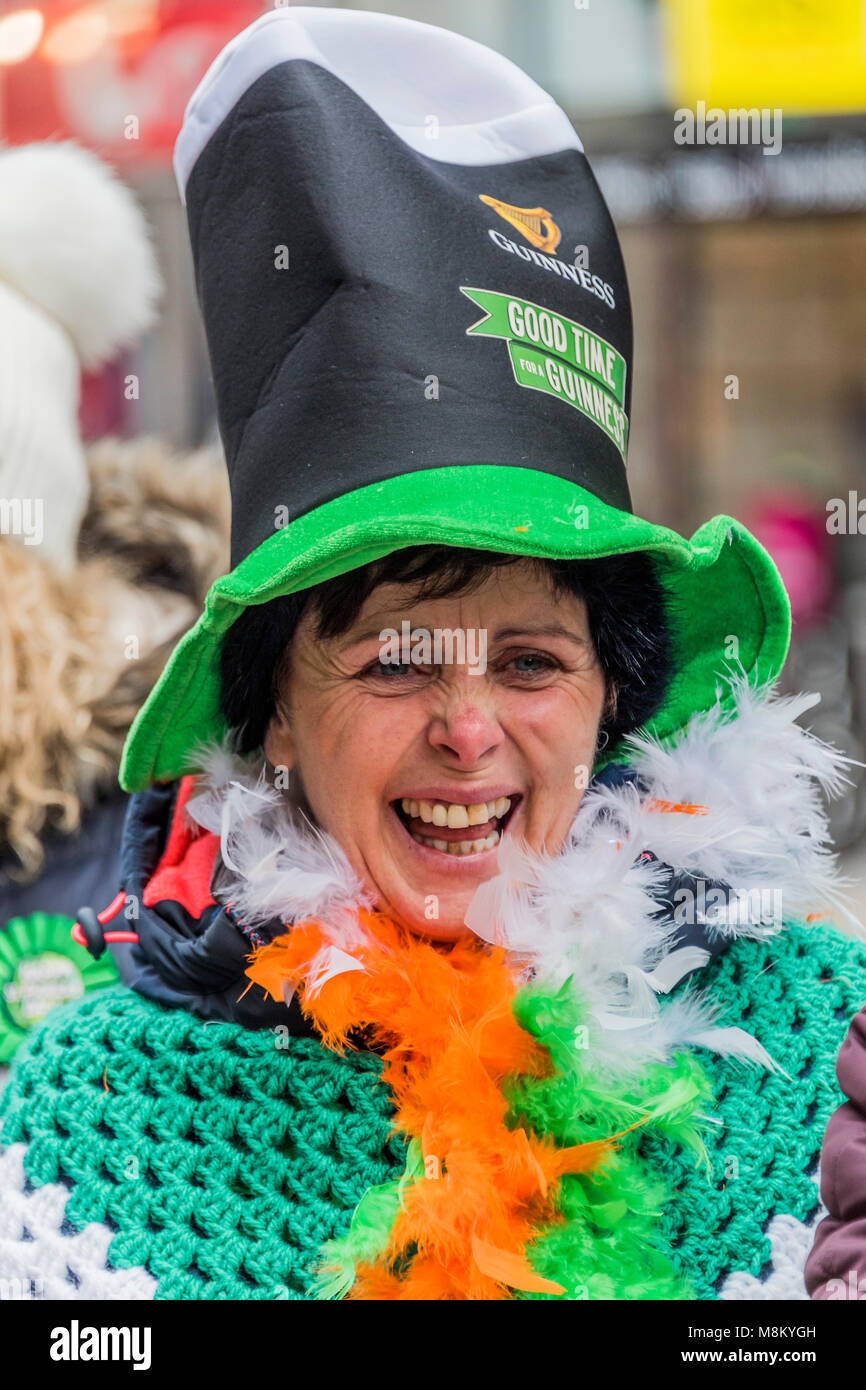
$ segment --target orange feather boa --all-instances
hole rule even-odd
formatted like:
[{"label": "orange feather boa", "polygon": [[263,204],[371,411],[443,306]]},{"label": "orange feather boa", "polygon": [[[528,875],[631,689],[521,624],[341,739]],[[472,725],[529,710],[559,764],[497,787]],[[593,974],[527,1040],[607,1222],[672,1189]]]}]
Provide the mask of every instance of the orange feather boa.
[{"label": "orange feather boa", "polygon": [[386,916],[361,910],[359,916],[367,938],[348,952],[364,967],[337,974],[316,988],[317,964],[333,941],[319,922],[309,919],[253,954],[247,975],[277,1000],[293,989],[327,1047],[343,1052],[353,1029],[366,1027],[372,1044],[383,1049],[383,1078],[393,1091],[396,1130],[421,1142],[426,1178],[407,1186],[384,1259],[358,1267],[351,1298],[382,1300],[504,1299],[510,1289],[559,1294],[563,1287],[534,1273],[525,1254],[536,1227],[556,1220],[556,1181],[565,1173],[594,1171],[603,1162],[617,1137],[558,1149],[552,1141],[506,1124],[507,1103],[501,1087],[508,1076],[548,1076],[554,1071],[548,1053],[514,1020],[512,1005],[517,986],[502,949],[490,947],[472,936],[445,948],[409,934]]}]

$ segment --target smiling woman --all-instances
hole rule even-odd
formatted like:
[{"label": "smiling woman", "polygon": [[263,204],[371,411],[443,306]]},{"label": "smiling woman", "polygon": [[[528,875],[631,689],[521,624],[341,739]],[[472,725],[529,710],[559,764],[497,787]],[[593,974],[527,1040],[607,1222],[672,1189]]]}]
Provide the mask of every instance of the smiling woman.
[{"label": "smiling woman", "polygon": [[[233,558],[129,733],[121,776],[130,798],[120,901],[137,934],[128,986],[55,1016],[36,1033],[5,1094],[0,1177],[11,1193],[0,1258],[28,1278],[63,1260],[55,1291],[129,1288],[145,1298],[664,1299],[762,1296],[797,1297],[818,1199],[813,1167],[836,1092],[832,1066],[846,1016],[866,987],[866,952],[805,921],[836,898],[822,794],[838,788],[843,761],[796,722],[812,701],[771,697],[788,642],[788,602],[770,557],[732,517],[715,517],[689,541],[632,513],[625,467],[632,341],[628,288],[616,233],[576,135],[548,95],[505,60],[455,35],[368,12],[280,6],[231,43],[192,98],[177,151],[233,494]],[[386,639],[412,632],[482,634],[485,640],[450,661],[421,645],[406,658]],[[556,269],[559,240],[588,247],[598,294]],[[543,234],[549,254],[505,254],[493,218],[527,239]],[[86,914],[92,953],[111,911]],[[438,112],[441,141],[423,137],[425,112]],[[290,272],[273,260],[291,228]],[[566,353],[574,399],[556,389]]]}]

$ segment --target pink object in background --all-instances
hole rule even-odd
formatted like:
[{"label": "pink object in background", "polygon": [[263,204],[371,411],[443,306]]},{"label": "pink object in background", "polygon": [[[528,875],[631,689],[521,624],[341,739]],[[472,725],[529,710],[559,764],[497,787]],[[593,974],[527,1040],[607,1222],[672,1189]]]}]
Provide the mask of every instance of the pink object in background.
[{"label": "pink object in background", "polygon": [[751,531],[769,552],[779,569],[790,598],[794,624],[803,627],[810,626],[825,616],[834,595],[835,583],[824,509],[807,496],[789,491],[765,495],[754,504],[745,520]]}]

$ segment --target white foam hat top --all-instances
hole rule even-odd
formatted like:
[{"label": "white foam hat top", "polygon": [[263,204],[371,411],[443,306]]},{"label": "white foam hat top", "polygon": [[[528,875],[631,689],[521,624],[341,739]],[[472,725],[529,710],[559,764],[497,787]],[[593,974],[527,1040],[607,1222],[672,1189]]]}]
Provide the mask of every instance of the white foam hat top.
[{"label": "white foam hat top", "polygon": [[[422,154],[437,161],[462,165],[492,166],[583,146],[570,122],[551,96],[510,60],[465,36],[406,18],[363,11],[294,7],[280,8],[260,18],[234,38],[216,59],[191,97],[174,151],[174,166],[182,199],[194,164],[221,122],[258,78],[284,62],[303,59],[324,68],[354,90],[401,139]],[[437,139],[429,139],[430,122],[436,120]]]}]

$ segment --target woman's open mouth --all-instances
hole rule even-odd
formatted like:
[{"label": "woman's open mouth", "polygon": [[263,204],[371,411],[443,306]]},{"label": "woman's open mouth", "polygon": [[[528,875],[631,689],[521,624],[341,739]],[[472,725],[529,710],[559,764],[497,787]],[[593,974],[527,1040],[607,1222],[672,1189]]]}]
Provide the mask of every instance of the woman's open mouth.
[{"label": "woman's open mouth", "polygon": [[463,803],[432,799],[404,797],[392,802],[395,813],[413,841],[423,848],[455,858],[479,855],[496,848],[521,799],[519,792],[470,803]]}]

